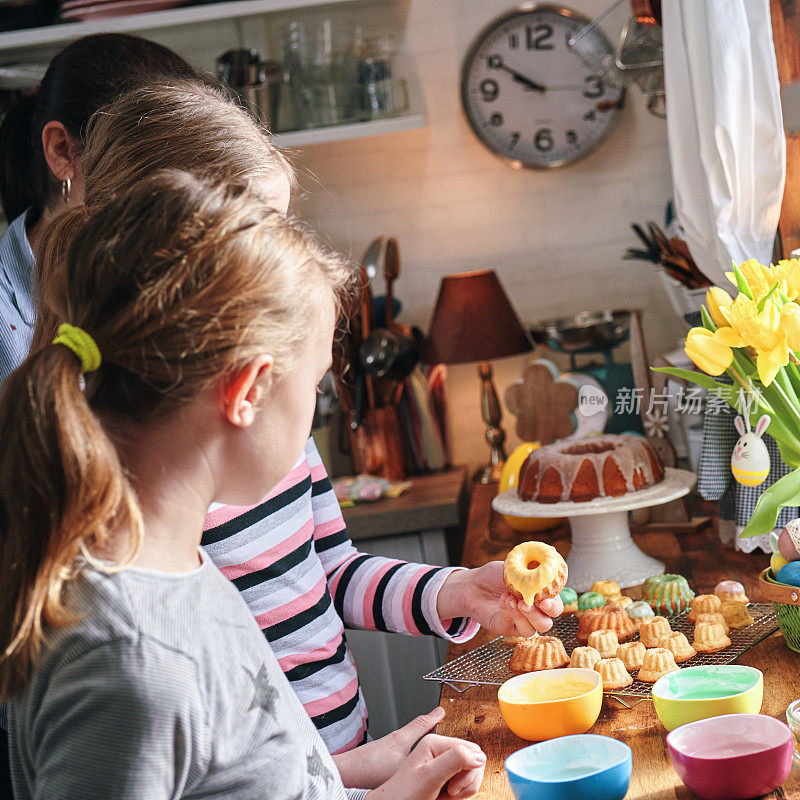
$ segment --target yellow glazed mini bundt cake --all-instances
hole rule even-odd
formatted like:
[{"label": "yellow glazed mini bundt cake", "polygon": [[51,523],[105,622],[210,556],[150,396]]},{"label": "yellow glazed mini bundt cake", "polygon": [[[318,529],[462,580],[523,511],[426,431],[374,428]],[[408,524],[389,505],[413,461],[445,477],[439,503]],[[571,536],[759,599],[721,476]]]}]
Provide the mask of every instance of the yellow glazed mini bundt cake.
[{"label": "yellow glazed mini bundt cake", "polygon": [[731,629],[737,629],[745,627],[754,623],[754,621],[748,610],[746,603],[735,601],[723,601],[720,610],[720,612]]},{"label": "yellow glazed mini bundt cake", "polygon": [[623,662],[629,672],[639,669],[642,665],[646,649],[644,645],[639,640],[618,645],[616,656]]},{"label": "yellow glazed mini bundt cake", "polygon": [[601,659],[600,653],[594,648],[590,646],[582,646],[574,649],[571,656],[569,666],[572,668],[580,668],[593,669],[595,664]]},{"label": "yellow glazed mini bundt cake", "polygon": [[580,618],[576,638],[579,644],[584,645],[589,642],[589,635],[594,631],[603,629],[615,632],[620,642],[627,641],[634,637],[636,631],[635,627],[624,609],[612,606],[606,606],[596,609],[587,609]]},{"label": "yellow glazed mini bundt cake", "polygon": [[725,633],[723,628],[720,624],[706,623],[698,623],[695,627],[693,647],[697,652],[704,653],[710,653],[717,652],[731,645],[731,641]]},{"label": "yellow glazed mini bundt cake", "polygon": [[681,663],[690,659],[696,655],[696,651],[689,643],[687,638],[683,632],[674,632],[666,636],[661,637],[658,642],[658,647],[668,649],[673,655],[676,663]]},{"label": "yellow glazed mini bundt cake", "polygon": [[719,582],[714,590],[714,594],[718,596],[722,602],[728,600],[732,600],[738,602],[749,603],[749,599],[746,594],[743,585],[737,581],[727,580]]},{"label": "yellow glazed mini bundt cake", "polygon": [[509,666],[512,672],[516,674],[563,667],[569,663],[569,658],[566,653],[564,646],[561,640],[553,636],[540,636],[532,639],[528,642],[523,642],[517,645],[513,651]]},{"label": "yellow glazed mini bundt cake", "polygon": [[620,607],[624,609],[633,603],[633,599],[624,595],[620,595],[615,597],[608,599],[606,605],[609,606],[616,606]]},{"label": "yellow glazed mini bundt cake", "polygon": [[725,634],[727,635],[730,629],[728,624],[724,617],[720,612],[714,613],[700,613],[695,620],[695,624],[702,623],[710,623],[722,625]]},{"label": "yellow glazed mini bundt cake", "polygon": [[598,593],[604,596],[607,600],[621,595],[621,590],[619,585],[613,581],[607,580],[605,581],[597,581],[591,585],[590,591]]},{"label": "yellow glazed mini bundt cake", "polygon": [[529,606],[558,595],[565,586],[567,578],[567,564],[554,547],[541,542],[530,541],[521,543],[512,549],[507,556],[504,563],[503,577],[505,585],[514,596],[522,600]]},{"label": "yellow glazed mini bundt cake", "polygon": [[619,689],[633,684],[633,679],[626,669],[622,661],[615,656],[610,658],[604,658],[597,662],[594,667],[595,671],[599,672],[602,680],[604,691]]},{"label": "yellow glazed mini bundt cake", "polygon": [[617,634],[613,631],[603,629],[599,629],[589,634],[589,646],[595,648],[600,654],[602,658],[608,658],[616,656],[616,651],[619,644]]},{"label": "yellow glazed mini bundt cake", "polygon": [[658,616],[651,617],[653,618],[643,620],[639,630],[639,637],[641,642],[648,648],[657,648],[659,639],[664,636],[669,635],[672,631],[670,624],[664,617]]},{"label": "yellow glazed mini bundt cake", "polygon": [[658,679],[664,675],[679,669],[674,659],[672,652],[664,648],[655,648],[646,651],[643,662],[638,674],[638,679],[650,683],[655,683]]},{"label": "yellow glazed mini bundt cake", "polygon": [[706,595],[698,595],[693,598],[691,602],[691,607],[686,619],[690,622],[695,622],[699,613],[713,613],[718,612],[721,604],[720,598],[715,595]]}]

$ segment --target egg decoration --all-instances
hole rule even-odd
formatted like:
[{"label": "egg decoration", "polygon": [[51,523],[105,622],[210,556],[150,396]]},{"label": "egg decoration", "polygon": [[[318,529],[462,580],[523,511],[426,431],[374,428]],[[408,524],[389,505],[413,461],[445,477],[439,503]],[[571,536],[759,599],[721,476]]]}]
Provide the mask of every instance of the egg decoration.
[{"label": "egg decoration", "polygon": [[770,566],[772,570],[773,574],[777,574],[786,564],[790,563],[787,559],[780,555],[780,553],[772,553],[770,560]]},{"label": "egg decoration", "polygon": [[800,587],[800,561],[793,561],[788,563],[780,570],[776,576],[776,580],[781,583],[787,584],[793,586]]},{"label": "egg decoration", "polygon": [[770,469],[770,457],[766,446],[761,437],[768,427],[770,420],[769,415],[762,415],[757,422],[755,432],[750,430],[749,416],[736,416],[734,424],[740,437],[735,446],[731,458],[731,472],[738,483],[749,486],[757,486],[763,483],[768,476]]},{"label": "egg decoration", "polygon": [[800,560],[800,519],[796,519],[789,522],[783,529],[778,536],[777,541],[777,549],[780,556],[790,562]]}]

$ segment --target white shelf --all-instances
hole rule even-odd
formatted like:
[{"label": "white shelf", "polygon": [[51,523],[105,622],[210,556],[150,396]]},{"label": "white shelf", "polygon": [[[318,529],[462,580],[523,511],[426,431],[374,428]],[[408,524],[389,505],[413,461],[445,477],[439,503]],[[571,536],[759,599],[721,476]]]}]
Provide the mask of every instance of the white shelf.
[{"label": "white shelf", "polygon": [[[320,0],[236,0],[229,2],[219,2],[198,6],[190,6],[155,12],[82,22],[71,22],[21,30],[0,33],[0,50],[40,46],[70,41],[90,34],[112,32],[132,32],[248,16],[311,6],[320,4]],[[349,0],[325,0],[326,4],[346,2]]]},{"label": "white shelf", "polygon": [[421,113],[410,113],[405,115],[391,118],[309,129],[276,134],[275,141],[280,146],[289,148],[385,134],[422,128],[426,125],[425,115]]}]

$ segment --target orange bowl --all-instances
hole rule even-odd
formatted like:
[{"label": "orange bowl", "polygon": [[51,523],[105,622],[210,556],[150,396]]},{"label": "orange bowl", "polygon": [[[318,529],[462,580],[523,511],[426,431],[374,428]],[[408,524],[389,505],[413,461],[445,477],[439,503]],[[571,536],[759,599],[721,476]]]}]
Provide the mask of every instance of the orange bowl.
[{"label": "orange bowl", "polygon": [[529,673],[517,676],[505,682],[498,691],[498,699],[502,715],[509,728],[520,737],[534,742],[562,736],[584,733],[590,729],[596,721],[601,709],[603,692],[600,674],[594,670],[575,668],[562,668]]}]

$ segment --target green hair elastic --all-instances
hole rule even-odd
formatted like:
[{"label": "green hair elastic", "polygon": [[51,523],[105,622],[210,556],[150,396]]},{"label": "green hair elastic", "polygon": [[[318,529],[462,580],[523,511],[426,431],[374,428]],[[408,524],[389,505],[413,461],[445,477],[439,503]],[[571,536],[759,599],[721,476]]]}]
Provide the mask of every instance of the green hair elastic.
[{"label": "green hair elastic", "polygon": [[85,331],[79,327],[64,322],[59,327],[52,344],[62,344],[72,351],[80,361],[82,374],[93,371],[98,369],[102,362],[100,351],[92,337]]}]

